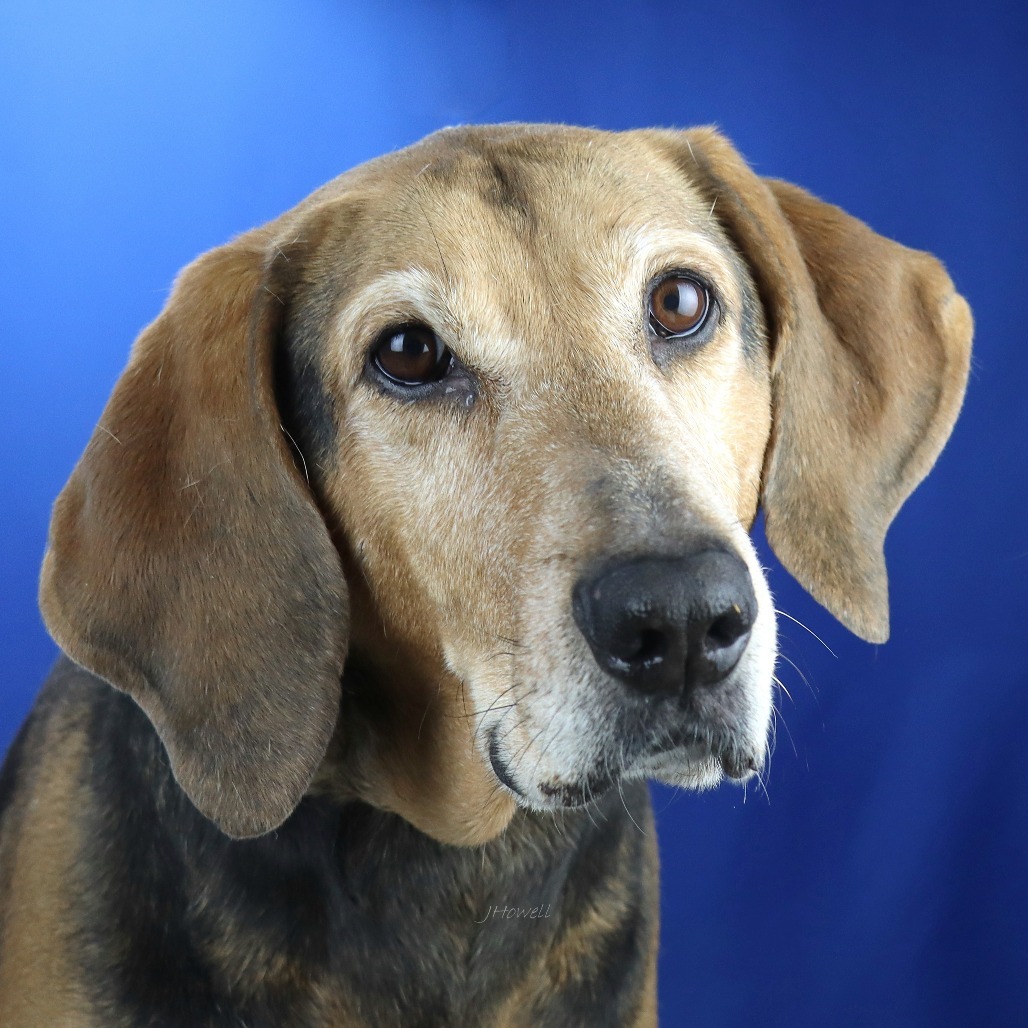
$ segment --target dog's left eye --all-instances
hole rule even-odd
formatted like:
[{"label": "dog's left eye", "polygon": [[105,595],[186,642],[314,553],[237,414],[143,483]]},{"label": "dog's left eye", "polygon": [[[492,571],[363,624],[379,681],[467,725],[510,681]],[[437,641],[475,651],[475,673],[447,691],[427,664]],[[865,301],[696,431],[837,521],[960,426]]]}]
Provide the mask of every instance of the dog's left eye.
[{"label": "dog's left eye", "polygon": [[451,363],[451,353],[428,326],[414,324],[388,330],[377,341],[371,352],[371,358],[377,370],[390,380],[401,385],[413,386],[437,381],[445,375]]},{"label": "dog's left eye", "polygon": [[710,298],[706,287],[693,278],[679,275],[673,275],[662,280],[653,288],[649,298],[649,316],[651,325],[658,334],[666,338],[678,338],[692,335],[700,330],[706,322],[711,306]]}]

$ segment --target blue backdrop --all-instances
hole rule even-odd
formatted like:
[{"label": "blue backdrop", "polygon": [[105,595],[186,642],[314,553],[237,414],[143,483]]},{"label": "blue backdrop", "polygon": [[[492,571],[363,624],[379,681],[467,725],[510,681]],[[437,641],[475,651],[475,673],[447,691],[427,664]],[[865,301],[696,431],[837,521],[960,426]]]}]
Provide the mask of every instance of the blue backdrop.
[{"label": "blue backdrop", "polygon": [[728,788],[700,797],[657,791],[663,868],[662,1024],[837,1026],[1028,1024],[1028,793],[1025,736],[1028,725],[1026,459],[1028,452],[1028,240],[1026,230],[1028,34],[1023,5],[994,3],[829,3],[414,0],[403,2],[173,2],[8,0],[0,6],[0,454],[3,530],[0,545],[0,752],[8,745],[55,653],[36,611],[35,590],[49,507],[84,445],[137,331],[159,311],[176,270],[197,253],[275,215],[345,168],[455,121],[556,120],[614,128],[718,122],[760,171],[796,181],[863,218],[879,232],[940,255],[976,311],[977,347],[966,409],[936,470],[908,503],[888,538],[894,638],[881,648],[854,640],[804,595],[768,555],[779,605],[808,625],[825,643],[785,620],[781,677],[789,689],[766,793]]}]

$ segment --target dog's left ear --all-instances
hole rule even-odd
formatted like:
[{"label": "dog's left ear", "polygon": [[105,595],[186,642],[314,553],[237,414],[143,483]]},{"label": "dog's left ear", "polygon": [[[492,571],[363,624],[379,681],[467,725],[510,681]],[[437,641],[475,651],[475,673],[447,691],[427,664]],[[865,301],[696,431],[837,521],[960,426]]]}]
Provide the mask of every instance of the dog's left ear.
[{"label": "dog's left ear", "polygon": [[872,643],[885,641],[889,633],[887,580],[883,549],[886,530],[903,502],[929,471],[949,435],[961,405],[969,369],[972,317],[941,264],[928,254],[906,248],[879,235],[843,211],[790,184],[757,177],[725,138],[710,128],[658,135],[689,179],[698,186],[752,270],[768,318],[772,356],[773,429],[765,462],[762,495],[768,541],[784,565],[818,601],[854,632]]}]

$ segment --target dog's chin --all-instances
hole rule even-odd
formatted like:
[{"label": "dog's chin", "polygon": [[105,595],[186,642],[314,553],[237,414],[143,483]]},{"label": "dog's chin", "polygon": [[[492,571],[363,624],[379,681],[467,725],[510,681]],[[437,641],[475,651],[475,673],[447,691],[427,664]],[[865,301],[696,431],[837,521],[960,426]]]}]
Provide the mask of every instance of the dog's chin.
[{"label": "dog's chin", "polygon": [[615,788],[623,781],[645,779],[679,788],[699,791],[714,788],[726,778],[740,785],[759,773],[763,765],[762,755],[751,752],[749,747],[727,744],[717,748],[706,742],[694,741],[654,753],[643,754],[618,770],[614,770],[609,761],[598,760],[591,769],[576,774],[554,775],[534,783],[522,782],[504,759],[494,734],[490,739],[489,758],[493,773],[504,790],[512,794],[519,806],[539,811],[568,810],[583,807]]},{"label": "dog's chin", "polygon": [[641,777],[679,788],[703,790],[715,787],[727,779],[737,784],[743,784],[760,773],[764,763],[761,758],[743,749],[731,747],[719,753],[712,753],[699,744],[680,748],[648,758],[635,769],[632,777]]}]

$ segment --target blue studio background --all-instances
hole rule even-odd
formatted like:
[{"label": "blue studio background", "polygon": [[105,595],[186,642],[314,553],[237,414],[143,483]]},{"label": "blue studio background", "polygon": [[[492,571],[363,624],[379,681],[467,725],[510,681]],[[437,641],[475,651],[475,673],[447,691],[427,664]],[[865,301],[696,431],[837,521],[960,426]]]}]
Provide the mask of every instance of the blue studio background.
[{"label": "blue studio background", "polygon": [[894,638],[879,648],[851,638],[768,557],[778,604],[825,640],[783,620],[782,719],[766,792],[728,788],[701,797],[656,790],[663,864],[662,1023],[738,1025],[972,1025],[1028,1023],[1028,777],[1025,773],[1028,690],[1025,619],[1028,614],[1026,236],[1028,34],[1023,5],[992,3],[809,3],[502,0],[175,2],[8,0],[0,6],[0,452],[0,753],[9,744],[55,654],[36,611],[36,583],[50,505],[83,447],[136,334],[160,309],[175,272],[199,252],[275,215],[345,168],[450,123],[551,119],[613,128],[717,122],[761,172],[795,181],[868,221],[877,231],[941,256],[976,312],[977,346],[966,409],[937,468],[903,510],[888,539]]}]

